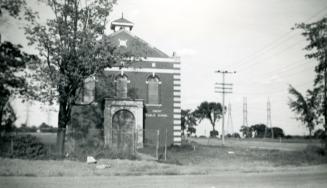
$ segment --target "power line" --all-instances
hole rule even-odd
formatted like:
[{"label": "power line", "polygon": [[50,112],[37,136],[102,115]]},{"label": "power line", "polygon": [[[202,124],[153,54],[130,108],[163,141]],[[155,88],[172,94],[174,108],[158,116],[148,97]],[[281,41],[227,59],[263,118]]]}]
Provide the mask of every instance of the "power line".
[{"label": "power line", "polygon": [[[296,36],[295,34],[292,36],[287,36],[294,32],[291,30],[283,34],[275,40],[269,43],[262,48],[255,52],[253,54],[239,60],[239,63],[236,64],[236,67],[243,64],[245,62],[250,62],[248,61],[259,55],[256,54],[263,54],[264,51],[267,51],[268,48],[269,50],[275,48],[274,45],[278,44],[277,46],[282,42],[286,41],[295,36]],[[322,13],[323,12],[327,10],[327,6],[325,6],[319,11],[305,20],[304,22],[307,22],[311,20]]]},{"label": "power line", "polygon": [[259,61],[258,59],[253,61],[252,60],[250,64],[245,64],[242,68],[242,65],[238,66],[241,67],[238,69],[243,71],[248,69],[252,67],[253,65],[263,63],[261,62],[265,62],[264,60],[268,59],[269,58],[275,57],[284,53],[288,51],[286,50],[293,49],[291,48],[297,45],[301,43],[299,42],[303,42],[301,41],[295,41],[297,42],[293,43],[292,44],[287,46],[280,51],[278,51],[274,53],[270,54],[270,56],[267,56]]}]

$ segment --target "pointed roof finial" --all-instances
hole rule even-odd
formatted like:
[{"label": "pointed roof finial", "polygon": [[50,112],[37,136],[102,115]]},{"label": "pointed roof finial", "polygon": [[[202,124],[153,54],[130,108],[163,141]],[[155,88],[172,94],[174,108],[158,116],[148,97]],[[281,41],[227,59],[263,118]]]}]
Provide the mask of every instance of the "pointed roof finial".
[{"label": "pointed roof finial", "polygon": [[123,11],[122,14],[122,18],[124,18],[123,15]]}]

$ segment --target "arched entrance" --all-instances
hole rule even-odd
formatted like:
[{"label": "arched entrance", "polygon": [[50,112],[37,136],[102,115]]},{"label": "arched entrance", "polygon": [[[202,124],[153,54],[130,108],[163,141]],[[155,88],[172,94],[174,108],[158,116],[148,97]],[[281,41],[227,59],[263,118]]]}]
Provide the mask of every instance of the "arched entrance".
[{"label": "arched entrance", "polygon": [[133,113],[128,110],[123,109],[118,111],[113,115],[112,120],[112,139],[113,149],[123,153],[132,153],[134,149],[134,136],[133,136],[135,124],[135,118],[133,114]]}]

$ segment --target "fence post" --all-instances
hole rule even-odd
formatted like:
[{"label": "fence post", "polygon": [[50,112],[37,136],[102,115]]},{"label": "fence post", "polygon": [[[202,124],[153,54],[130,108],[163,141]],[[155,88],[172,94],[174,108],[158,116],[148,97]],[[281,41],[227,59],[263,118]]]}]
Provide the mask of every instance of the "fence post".
[{"label": "fence post", "polygon": [[15,153],[14,152],[14,144],[12,136],[11,138],[11,154]]},{"label": "fence post", "polygon": [[165,130],[165,152],[164,150],[165,154],[164,159],[166,162],[167,158],[167,127]]},{"label": "fence post", "polygon": [[159,159],[159,140],[160,132],[158,128],[157,133],[157,137],[156,150],[156,157],[158,161]]},{"label": "fence post", "polygon": [[136,152],[136,142],[137,144],[136,139],[136,130],[134,126],[133,129],[133,152],[135,156]]}]

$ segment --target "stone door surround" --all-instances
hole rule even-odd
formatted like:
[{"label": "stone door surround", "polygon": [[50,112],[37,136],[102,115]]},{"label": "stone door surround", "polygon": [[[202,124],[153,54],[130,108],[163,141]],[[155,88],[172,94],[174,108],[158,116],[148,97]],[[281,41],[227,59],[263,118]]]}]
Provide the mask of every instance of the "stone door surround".
[{"label": "stone door surround", "polygon": [[134,141],[135,139],[136,148],[142,148],[143,146],[143,100],[141,99],[135,99],[137,100],[129,99],[125,99],[107,98],[105,99],[104,120],[104,138],[105,146],[108,146],[109,148],[113,147],[112,139],[113,129],[112,125],[113,119],[114,114],[119,111],[122,110],[128,110],[134,115],[135,119],[135,127],[133,127],[135,134],[132,134],[135,136]]}]

